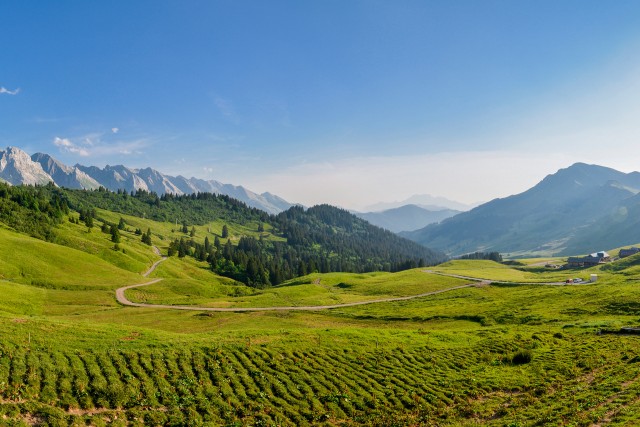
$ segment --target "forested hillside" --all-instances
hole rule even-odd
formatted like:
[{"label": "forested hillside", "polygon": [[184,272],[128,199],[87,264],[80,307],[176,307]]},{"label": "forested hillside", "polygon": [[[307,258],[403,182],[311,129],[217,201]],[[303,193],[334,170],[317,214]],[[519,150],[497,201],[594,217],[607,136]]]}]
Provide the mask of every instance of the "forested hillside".
[{"label": "forested hillside", "polygon": [[[168,244],[168,255],[192,256],[202,261],[208,261],[214,272],[253,286],[263,287],[278,284],[285,280],[313,272],[343,272],[395,271],[438,263],[444,260],[444,255],[430,250],[372,225],[343,210],[326,205],[306,209],[294,207],[278,215],[274,216],[226,196],[203,193],[186,196],[163,195],[142,191],[131,193],[120,191],[115,193],[101,188],[97,190],[68,190],[49,185],[41,187],[19,186],[14,187],[0,183],[0,220],[10,227],[38,238],[64,244],[57,236],[55,227],[71,210],[81,212],[80,218],[90,227],[96,218],[95,210],[100,209],[157,221],[175,223],[177,227],[187,230],[194,225],[202,225],[216,221],[226,223],[220,234],[211,233],[202,240],[182,237]],[[254,235],[228,236],[227,225],[245,225],[256,224]],[[150,241],[150,232],[144,236]]]},{"label": "forested hillside", "polygon": [[43,240],[54,241],[56,236],[54,230],[55,226],[60,223],[69,211],[69,206],[64,191],[51,185],[44,187],[12,186],[0,181],[0,222],[15,230]]}]

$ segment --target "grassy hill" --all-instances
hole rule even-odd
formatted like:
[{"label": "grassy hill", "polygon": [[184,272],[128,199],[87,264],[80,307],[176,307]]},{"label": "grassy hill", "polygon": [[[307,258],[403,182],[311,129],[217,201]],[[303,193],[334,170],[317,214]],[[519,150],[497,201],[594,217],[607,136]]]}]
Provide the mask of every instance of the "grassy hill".
[{"label": "grassy hill", "polygon": [[[286,280],[312,272],[339,272],[398,271],[424,265],[433,265],[445,259],[445,255],[427,248],[370,224],[341,209],[326,205],[315,206],[306,210],[296,206],[276,216],[248,207],[243,203],[225,196],[203,193],[181,196],[166,194],[161,197],[145,191],[139,191],[134,194],[120,191],[114,193],[101,189],[93,191],[60,189],[51,185],[40,187],[12,187],[0,183],[0,220],[15,230],[52,242],[68,245],[66,237],[59,232],[60,224],[66,220],[69,212],[79,212],[79,218],[68,217],[70,221],[85,223],[89,231],[94,227],[94,221],[101,223],[101,231],[112,234],[112,240],[117,243],[119,231],[133,231],[149,243],[153,241],[153,233],[162,240],[172,239],[165,244],[168,255],[192,256],[201,261],[207,261],[216,273],[255,287],[266,287],[279,284]],[[145,222],[146,218],[162,223],[159,228]]]},{"label": "grassy hill", "polygon": [[[0,235],[0,425],[94,426],[191,425],[229,426],[292,425],[352,426],[425,425],[632,425],[640,419],[640,341],[634,336],[596,333],[637,324],[640,317],[640,257],[635,256],[605,266],[582,270],[550,270],[529,259],[513,266],[478,260],[453,261],[432,267],[393,272],[307,274],[261,290],[213,273],[209,263],[190,256],[168,258],[147,279],[141,275],[159,256],[135,234],[135,230],[151,228],[153,241],[165,252],[174,238],[189,237],[171,221],[159,221],[98,209],[91,233],[72,209],[55,225],[56,244],[2,227]],[[483,284],[410,300],[338,308],[333,310],[229,313],[125,307],[116,302],[114,292],[117,287],[163,278],[159,283],[127,291],[130,300],[195,306],[250,307],[332,304],[417,294],[453,288],[471,281],[442,275],[451,274],[512,283]],[[259,234],[256,222],[228,226],[233,241],[250,232],[266,240],[282,239],[267,228]],[[220,233],[225,222],[218,219],[195,225],[194,241],[204,244],[205,237]],[[599,274],[597,283],[571,286],[548,286],[541,283]],[[125,221],[117,251],[109,234],[101,232],[102,221],[114,223]]]}]

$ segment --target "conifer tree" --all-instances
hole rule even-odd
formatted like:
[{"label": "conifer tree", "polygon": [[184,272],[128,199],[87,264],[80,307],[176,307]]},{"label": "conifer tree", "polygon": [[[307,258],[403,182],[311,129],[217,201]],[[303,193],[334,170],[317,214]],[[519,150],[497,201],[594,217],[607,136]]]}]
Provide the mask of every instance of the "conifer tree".
[{"label": "conifer tree", "polygon": [[151,231],[149,227],[147,231],[147,232],[142,235],[141,241],[146,244],[150,246],[152,245],[151,235]]},{"label": "conifer tree", "polygon": [[117,243],[115,244],[120,243],[120,234],[118,229],[115,225],[111,225],[110,230],[111,238],[112,242]]}]

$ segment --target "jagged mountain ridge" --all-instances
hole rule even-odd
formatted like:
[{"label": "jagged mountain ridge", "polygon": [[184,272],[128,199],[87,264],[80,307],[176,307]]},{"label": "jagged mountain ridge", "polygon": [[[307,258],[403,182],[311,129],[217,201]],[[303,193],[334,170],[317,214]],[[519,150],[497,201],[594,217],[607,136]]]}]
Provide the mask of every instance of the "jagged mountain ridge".
[{"label": "jagged mountain ridge", "polygon": [[364,213],[356,212],[352,212],[357,216],[375,225],[396,233],[407,231],[418,230],[430,224],[437,223],[461,212],[457,210],[447,209],[427,209],[417,205],[410,204],[395,208],[389,209],[377,212],[368,212]]},{"label": "jagged mountain ridge", "polygon": [[75,189],[96,189],[100,187],[100,183],[75,166],[74,167],[68,166],[47,154],[41,153],[36,153],[30,157],[35,162],[39,163],[42,168],[53,180],[58,186]]},{"label": "jagged mountain ridge", "polygon": [[577,163],[544,178],[540,183],[523,193],[491,201],[466,212],[416,231],[400,234],[421,244],[456,255],[477,251],[498,251],[502,253],[519,255],[543,253],[563,255],[569,253],[590,253],[604,245],[602,237],[608,233],[619,237],[607,240],[606,247],[615,247],[640,242],[640,231],[633,233],[619,233],[618,228],[624,226],[622,222],[611,219],[612,213],[624,208],[631,213],[640,200],[636,195],[640,192],[640,172],[625,173],[601,166]]},{"label": "jagged mountain ridge", "polygon": [[6,151],[0,151],[0,179],[13,185],[25,184],[28,185],[43,185],[53,180],[50,175],[45,172],[40,164],[33,161],[27,153],[15,147],[8,147]]},{"label": "jagged mountain ridge", "polygon": [[205,192],[227,195],[243,202],[250,206],[275,214],[283,211],[294,205],[270,193],[257,194],[241,186],[221,183],[217,181],[166,175],[152,168],[135,169],[120,165],[100,167],[82,165],[68,166],[48,154],[36,153],[31,156],[19,148],[9,147],[4,151],[0,151],[0,179],[14,185],[42,185],[52,182],[59,186],[74,189],[95,189],[101,186],[113,191],[124,190],[128,192],[140,190],[151,191],[161,195],[169,192],[178,195]]}]

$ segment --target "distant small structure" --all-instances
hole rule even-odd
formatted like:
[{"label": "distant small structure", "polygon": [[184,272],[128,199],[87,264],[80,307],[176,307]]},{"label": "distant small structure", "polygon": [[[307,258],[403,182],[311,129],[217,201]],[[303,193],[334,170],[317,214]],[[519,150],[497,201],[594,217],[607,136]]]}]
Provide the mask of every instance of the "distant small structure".
[{"label": "distant small structure", "polygon": [[584,257],[571,257],[568,259],[567,266],[570,267],[590,267],[609,262],[611,259],[610,255],[604,251],[594,253],[590,254]]},{"label": "distant small structure", "polygon": [[620,250],[619,255],[620,258],[623,258],[637,254],[639,251],[640,253],[640,248],[634,247],[630,247],[632,248],[625,248]]},{"label": "distant small structure", "polygon": [[596,274],[591,274],[590,277],[590,281],[591,283],[595,283],[597,280],[598,279],[598,275]]}]

